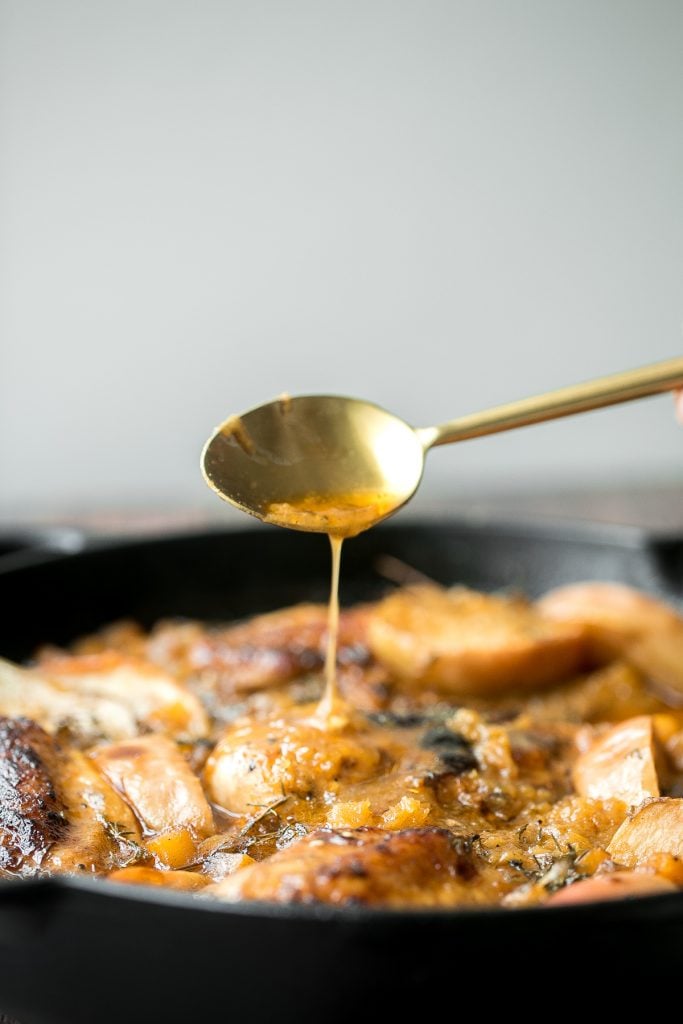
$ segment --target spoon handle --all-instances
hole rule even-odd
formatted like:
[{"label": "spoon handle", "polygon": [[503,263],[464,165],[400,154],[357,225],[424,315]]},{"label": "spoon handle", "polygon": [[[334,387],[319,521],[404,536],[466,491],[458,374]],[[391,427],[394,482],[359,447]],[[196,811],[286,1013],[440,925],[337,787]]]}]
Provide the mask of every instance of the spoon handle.
[{"label": "spoon handle", "polygon": [[611,375],[464,416],[435,427],[420,428],[417,432],[426,450],[432,447],[505,431],[660,393],[683,387],[683,357],[678,357],[641,368]]}]

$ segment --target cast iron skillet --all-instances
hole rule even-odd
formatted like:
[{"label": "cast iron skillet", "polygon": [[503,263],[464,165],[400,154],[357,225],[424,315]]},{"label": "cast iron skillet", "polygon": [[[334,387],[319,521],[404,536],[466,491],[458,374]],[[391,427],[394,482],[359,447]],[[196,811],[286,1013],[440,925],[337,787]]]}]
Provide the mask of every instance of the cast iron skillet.
[{"label": "cast iron skillet", "polygon": [[[474,997],[483,1014],[513,1006],[532,1014],[542,1011],[541,994],[553,996],[556,1009],[570,1008],[589,979],[609,984],[610,1002],[649,981],[674,977],[683,963],[683,894],[573,908],[470,911],[393,911],[257,905],[225,906],[176,893],[116,886],[93,879],[4,882],[0,888],[0,1008],[26,1024],[107,1024],[114,1021],[229,1022],[346,1021],[375,1012],[383,1019],[417,1005],[420,1019],[459,1017]],[[55,553],[0,573],[0,653],[16,659],[26,658],[41,642],[63,643],[118,617],[134,617],[147,626],[160,616],[189,616],[212,620],[241,617],[301,600],[325,600],[328,583],[328,551],[324,538],[259,527],[240,531],[207,533],[115,544],[68,555]],[[581,579],[617,579],[680,600],[683,587],[683,539],[649,537],[635,530],[592,527],[501,525],[435,521],[383,526],[346,545],[342,577],[344,603],[376,597],[388,588],[375,569],[378,555],[392,554],[436,580],[488,589],[513,586],[534,595],[560,583]]]}]

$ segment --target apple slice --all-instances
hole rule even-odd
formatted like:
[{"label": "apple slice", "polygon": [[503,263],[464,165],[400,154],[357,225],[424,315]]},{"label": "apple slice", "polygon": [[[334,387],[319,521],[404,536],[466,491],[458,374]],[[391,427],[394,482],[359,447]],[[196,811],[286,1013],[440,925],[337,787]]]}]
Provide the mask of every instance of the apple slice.
[{"label": "apple slice", "polygon": [[493,694],[516,689],[534,689],[564,680],[581,668],[584,656],[584,630],[580,627],[546,618],[522,598],[478,593],[459,587],[448,589],[424,585],[400,590],[380,602],[368,617],[368,641],[373,654],[406,688],[427,686],[452,695]]},{"label": "apple slice", "polygon": [[634,867],[646,861],[655,854],[666,853],[678,858],[683,857],[683,799],[675,798],[658,798],[647,802],[635,811],[617,830],[607,848],[610,857],[619,864],[628,867]]},{"label": "apple slice", "polygon": [[658,875],[632,871],[622,871],[584,879],[563,888],[551,896],[546,905],[550,906],[565,905],[620,899],[627,897],[644,896],[677,891],[677,887],[670,881]]},{"label": "apple slice", "polygon": [[644,715],[629,719],[614,726],[596,740],[589,749],[578,758],[573,771],[573,779],[576,790],[581,796],[596,799],[619,799],[630,807],[641,804],[645,799],[659,797],[660,793],[656,764],[655,738],[651,716]]}]

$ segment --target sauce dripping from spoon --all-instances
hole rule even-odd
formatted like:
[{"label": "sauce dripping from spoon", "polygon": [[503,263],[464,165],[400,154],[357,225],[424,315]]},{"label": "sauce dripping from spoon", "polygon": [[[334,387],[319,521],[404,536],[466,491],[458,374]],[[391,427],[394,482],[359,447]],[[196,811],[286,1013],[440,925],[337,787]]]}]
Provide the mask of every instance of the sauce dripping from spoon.
[{"label": "sauce dripping from spoon", "polygon": [[332,561],[330,595],[328,609],[328,628],[325,667],[325,687],[316,712],[316,717],[325,724],[331,724],[333,719],[342,711],[342,716],[346,717],[339,705],[344,704],[338,689],[336,671],[339,625],[339,582],[342,544],[343,538],[329,534],[331,549]]},{"label": "sauce dripping from spoon", "polygon": [[348,721],[350,710],[339,692],[336,672],[339,628],[339,581],[342,545],[344,540],[355,536],[379,522],[400,504],[400,499],[388,494],[365,489],[326,496],[312,494],[287,502],[270,503],[266,510],[264,520],[295,528],[327,533],[331,548],[331,581],[328,611],[328,623],[325,665],[325,686],[314,717],[317,724],[325,728],[341,728]]}]

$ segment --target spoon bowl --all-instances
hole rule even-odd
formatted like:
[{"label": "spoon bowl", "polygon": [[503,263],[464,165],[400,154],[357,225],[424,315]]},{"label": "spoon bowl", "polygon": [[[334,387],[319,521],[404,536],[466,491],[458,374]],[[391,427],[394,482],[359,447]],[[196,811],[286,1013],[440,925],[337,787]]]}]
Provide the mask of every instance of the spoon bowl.
[{"label": "spoon bowl", "polygon": [[207,484],[226,501],[265,521],[292,528],[350,536],[390,515],[408,501],[419,485],[423,473],[425,449],[418,432],[396,416],[370,402],[338,396],[285,396],[237,416],[230,417],[217,428],[203,450],[202,467]]}]

